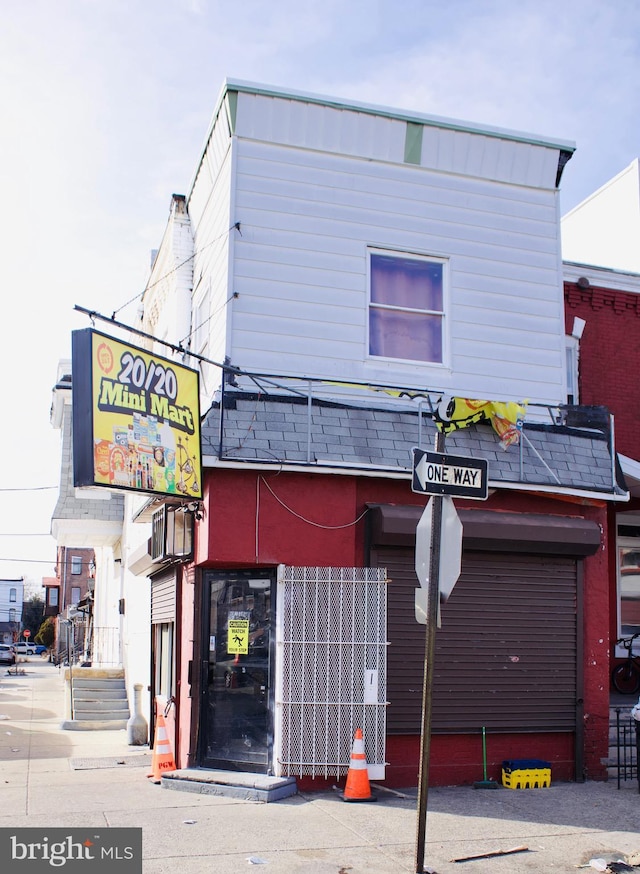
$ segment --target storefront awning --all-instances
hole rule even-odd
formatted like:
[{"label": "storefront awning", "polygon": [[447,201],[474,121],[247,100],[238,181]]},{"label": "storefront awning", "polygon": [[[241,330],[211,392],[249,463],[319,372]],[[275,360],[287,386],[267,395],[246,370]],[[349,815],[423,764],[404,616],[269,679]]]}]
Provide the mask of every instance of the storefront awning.
[{"label": "storefront awning", "polygon": [[[479,510],[458,509],[458,514],[463,526],[463,549],[488,550],[504,552],[521,552],[579,556],[595,555],[601,544],[601,527],[593,521],[575,517]],[[416,527],[424,508],[412,505],[369,505],[370,540],[372,546],[414,546]]]}]

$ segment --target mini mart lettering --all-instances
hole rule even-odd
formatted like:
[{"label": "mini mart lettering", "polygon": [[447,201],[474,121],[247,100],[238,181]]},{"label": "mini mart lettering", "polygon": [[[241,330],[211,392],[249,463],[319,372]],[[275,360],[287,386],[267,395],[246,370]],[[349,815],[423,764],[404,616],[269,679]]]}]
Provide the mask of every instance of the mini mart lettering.
[{"label": "mini mart lettering", "polygon": [[137,412],[152,416],[161,421],[166,421],[174,428],[191,435],[195,434],[195,426],[193,414],[189,407],[170,403],[168,398],[143,390],[132,392],[124,385],[114,380],[103,378],[100,385],[100,391],[97,407],[102,412],[126,414]]}]

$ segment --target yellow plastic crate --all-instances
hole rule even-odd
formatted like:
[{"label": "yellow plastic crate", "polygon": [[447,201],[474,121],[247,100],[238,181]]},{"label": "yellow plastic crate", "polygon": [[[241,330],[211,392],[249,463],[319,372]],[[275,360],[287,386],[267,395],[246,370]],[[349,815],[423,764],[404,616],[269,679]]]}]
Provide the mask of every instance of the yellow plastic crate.
[{"label": "yellow plastic crate", "polygon": [[502,773],[502,785],[507,788],[514,789],[548,788],[551,783],[551,768],[550,763],[539,760],[513,760],[503,762]]}]

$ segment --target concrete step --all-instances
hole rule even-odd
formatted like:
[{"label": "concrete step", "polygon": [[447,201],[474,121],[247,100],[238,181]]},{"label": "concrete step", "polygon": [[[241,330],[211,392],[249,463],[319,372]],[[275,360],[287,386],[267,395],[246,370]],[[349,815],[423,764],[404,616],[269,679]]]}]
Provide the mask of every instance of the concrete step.
[{"label": "concrete step", "polygon": [[116,700],[112,699],[102,700],[97,699],[75,698],[74,696],[73,709],[75,714],[81,711],[96,712],[112,712],[125,713],[129,715],[128,703],[126,699],[120,699]]},{"label": "concrete step", "polygon": [[97,707],[81,708],[83,707],[73,707],[73,719],[98,719],[103,720],[122,719],[129,720],[129,707],[122,707],[118,709],[108,709]]},{"label": "concrete step", "polygon": [[62,730],[90,731],[111,730],[125,730],[127,727],[128,719],[114,719],[110,720],[96,719],[69,719],[62,722],[60,726]]},{"label": "concrete step", "polygon": [[61,729],[86,731],[103,730],[126,730],[130,715],[124,676],[122,669],[101,669],[74,667],[73,670],[67,668],[65,678],[70,685],[73,715],[61,724]]},{"label": "concrete step", "polygon": [[120,689],[125,690],[125,682],[123,678],[108,678],[86,677],[72,677],[72,688],[77,689],[105,690]]},{"label": "concrete step", "polygon": [[163,788],[200,794],[209,794],[237,798],[244,800],[267,802],[281,800],[297,793],[297,785],[294,777],[275,777],[256,773],[186,768],[163,774],[160,781]]},{"label": "concrete step", "polygon": [[74,688],[73,693],[74,700],[127,700],[126,690],[124,688],[120,689],[103,689],[97,690],[86,688]]}]

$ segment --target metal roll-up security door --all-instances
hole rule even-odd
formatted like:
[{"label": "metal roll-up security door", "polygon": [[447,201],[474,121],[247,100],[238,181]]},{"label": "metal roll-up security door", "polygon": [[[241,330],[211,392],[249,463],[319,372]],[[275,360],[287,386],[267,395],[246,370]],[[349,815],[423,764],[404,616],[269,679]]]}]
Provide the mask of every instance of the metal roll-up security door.
[{"label": "metal roll-up security door", "polygon": [[[573,731],[575,727],[575,707],[577,680],[577,563],[572,557],[465,552],[461,575],[442,613],[442,628],[437,631],[434,671],[432,731],[437,732],[475,731],[479,724],[502,731]],[[422,678],[424,651],[424,628],[414,621],[414,591],[417,584],[412,548],[379,548],[372,552],[372,564],[386,567],[390,578],[388,600],[388,731],[391,735],[420,732]]]},{"label": "metal roll-up security door", "polygon": [[176,575],[173,571],[172,573],[157,576],[151,580],[151,623],[155,625],[166,623],[175,622],[176,618],[176,592],[177,580]]}]

